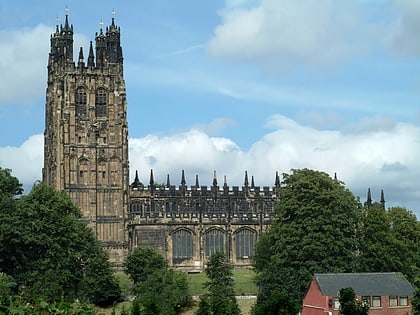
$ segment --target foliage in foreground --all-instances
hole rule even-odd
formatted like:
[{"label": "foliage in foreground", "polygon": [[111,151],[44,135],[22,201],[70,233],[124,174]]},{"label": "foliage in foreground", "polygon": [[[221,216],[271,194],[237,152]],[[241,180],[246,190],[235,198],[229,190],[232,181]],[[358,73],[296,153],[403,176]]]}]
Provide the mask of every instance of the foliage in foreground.
[{"label": "foliage in foreground", "polygon": [[141,310],[141,314],[148,315],[174,315],[189,301],[188,284],[186,274],[182,272],[171,270],[168,267],[166,260],[152,249],[139,247],[133,250],[128,256],[125,265],[125,271],[134,282],[133,292],[136,296],[133,306],[132,312]]},{"label": "foliage in foreground", "polygon": [[368,303],[364,303],[363,301],[358,301],[356,300],[356,296],[354,290],[351,288],[344,288],[339,291],[340,314],[343,315],[368,315],[369,311],[369,307]]},{"label": "foliage in foreground", "polygon": [[253,314],[269,313],[270,306],[277,305],[282,309],[286,306],[274,303],[282,299],[282,292],[287,292],[290,298],[300,305],[310,280],[315,273],[356,272],[388,272],[401,271],[418,289],[418,282],[414,281],[420,277],[420,223],[415,216],[405,208],[395,207],[386,210],[383,204],[373,203],[362,206],[355,196],[342,183],[325,173],[306,169],[292,170],[292,174],[283,174],[283,181],[280,189],[281,201],[276,208],[276,218],[269,231],[264,234],[257,243],[253,262],[257,276],[256,280],[260,289]]},{"label": "foliage in foreground", "polygon": [[208,262],[207,267],[205,270],[208,280],[204,285],[208,289],[208,293],[206,293],[200,298],[199,307],[195,315],[238,315],[241,313],[235,297],[232,270],[232,266],[227,262],[224,254],[220,252],[215,252],[210,258]]},{"label": "foliage in foreground", "polygon": [[20,185],[17,179],[12,176],[10,172],[0,168],[0,222],[0,271],[10,275],[16,283],[15,290],[32,298],[38,298],[50,302],[62,300],[71,302],[77,299],[84,302],[94,303],[100,305],[110,305],[120,297],[120,288],[115,278],[106,253],[101,247],[90,228],[80,220],[81,216],[80,210],[74,205],[69,196],[62,192],[58,192],[51,187],[42,183],[35,184],[29,194],[18,199],[14,197],[21,192]]},{"label": "foliage in foreground", "polygon": [[333,179],[326,173],[304,169],[302,170],[292,170],[292,174],[283,174],[283,181],[280,190],[282,201],[276,206],[276,218],[269,231],[262,236],[256,246],[254,260],[254,265],[257,275],[256,279],[260,289],[255,310],[264,309],[264,305],[271,305],[271,301],[275,300],[274,294],[282,296],[282,292],[288,292],[290,298],[299,304],[314,273],[331,272],[347,272],[351,270],[353,254],[356,248],[356,229],[358,214],[358,203],[356,198],[340,181]]}]

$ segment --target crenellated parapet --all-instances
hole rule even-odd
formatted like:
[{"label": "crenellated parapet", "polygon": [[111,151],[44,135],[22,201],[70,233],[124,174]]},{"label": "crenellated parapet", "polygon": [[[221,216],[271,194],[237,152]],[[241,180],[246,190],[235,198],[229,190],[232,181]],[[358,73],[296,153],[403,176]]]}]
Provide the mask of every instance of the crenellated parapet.
[{"label": "crenellated parapet", "polygon": [[[280,182],[276,180],[274,187],[264,186],[255,186],[253,176],[250,183],[246,172],[243,186],[228,186],[225,177],[223,186],[219,186],[215,175],[211,186],[199,185],[198,176],[193,186],[186,186],[185,176],[182,170],[181,183],[177,186],[170,184],[169,175],[165,185],[156,185],[152,170],[148,186],[140,182],[137,171],[134,180],[130,186],[130,195],[128,219],[127,225],[129,233],[130,249],[139,246],[152,247],[161,252],[168,260],[173,267],[189,269],[204,265],[209,255],[217,249],[224,251],[235,266],[249,266],[255,243],[263,231],[269,228],[274,218],[274,212],[275,206],[279,199],[278,190]],[[188,254],[184,258],[179,248],[187,250]],[[185,240],[191,245],[182,244]]]}]

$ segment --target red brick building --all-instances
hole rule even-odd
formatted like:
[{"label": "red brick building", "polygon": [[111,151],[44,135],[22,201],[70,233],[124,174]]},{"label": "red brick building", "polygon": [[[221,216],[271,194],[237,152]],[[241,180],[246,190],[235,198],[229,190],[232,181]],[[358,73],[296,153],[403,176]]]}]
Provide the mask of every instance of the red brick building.
[{"label": "red brick building", "polygon": [[326,274],[316,274],[312,280],[303,301],[302,311],[302,315],[338,315],[340,306],[338,296],[339,290],[345,288],[353,288],[358,299],[365,301],[370,304],[369,315],[408,315],[412,313],[412,309],[411,300],[414,292],[412,287],[402,274],[393,272],[394,273],[348,273]]}]

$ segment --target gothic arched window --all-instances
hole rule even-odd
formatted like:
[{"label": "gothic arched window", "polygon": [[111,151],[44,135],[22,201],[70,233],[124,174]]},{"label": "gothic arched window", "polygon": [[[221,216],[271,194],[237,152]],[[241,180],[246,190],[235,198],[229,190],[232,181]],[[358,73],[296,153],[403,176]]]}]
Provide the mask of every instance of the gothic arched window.
[{"label": "gothic arched window", "polygon": [[248,258],[253,255],[254,251],[255,239],[255,234],[256,233],[251,230],[247,229],[242,229],[236,233],[236,257],[240,259]]},{"label": "gothic arched window", "polygon": [[190,259],[192,256],[193,245],[192,242],[192,234],[189,230],[182,229],[177,231],[172,234],[172,241],[173,259],[173,263],[176,264],[180,263],[184,260]]},{"label": "gothic arched window", "polygon": [[84,88],[79,88],[76,90],[75,99],[75,111],[76,117],[82,117],[86,116],[87,106],[87,96],[86,92]]},{"label": "gothic arched window", "polygon": [[96,117],[103,117],[107,115],[107,98],[106,93],[104,89],[98,89],[95,96],[95,109]]},{"label": "gothic arched window", "polygon": [[223,252],[224,254],[224,234],[221,230],[213,229],[206,233],[205,238],[205,249],[206,257],[209,257],[216,252]]}]

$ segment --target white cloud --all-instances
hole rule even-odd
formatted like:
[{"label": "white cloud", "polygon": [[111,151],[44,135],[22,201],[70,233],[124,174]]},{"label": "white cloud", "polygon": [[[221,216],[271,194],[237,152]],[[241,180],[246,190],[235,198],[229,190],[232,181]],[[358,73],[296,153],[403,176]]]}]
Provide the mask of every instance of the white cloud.
[{"label": "white cloud", "polygon": [[[196,130],[164,136],[149,135],[143,138],[133,138],[129,140],[130,150],[131,181],[135,170],[139,171],[140,181],[148,184],[150,169],[154,169],[154,180],[160,183],[166,182],[166,175],[170,174],[172,184],[179,185],[181,177],[181,169],[185,171],[188,186],[195,184],[195,174],[199,175],[201,185],[212,185],[213,170],[217,171],[219,184],[223,184],[223,176],[227,175],[228,184],[242,186],[244,177],[244,170],[248,171],[249,176],[254,175],[256,185],[267,186],[273,185],[276,171],[288,173],[292,168],[309,168],[328,172],[332,177],[336,172],[339,179],[345,182],[349,189],[364,200],[367,188],[371,188],[375,200],[379,199],[381,189],[384,189],[388,206],[402,205],[414,211],[420,218],[420,209],[418,205],[420,198],[420,187],[418,179],[420,175],[420,126],[397,122],[387,128],[374,128],[365,132],[345,133],[338,131],[316,129],[302,125],[291,119],[281,115],[271,116],[267,124],[274,130],[258,140],[248,151],[241,150],[235,142],[227,138],[211,137],[201,131]],[[34,135],[18,148],[0,148],[0,166],[11,168],[13,172],[27,187],[41,176],[43,146],[42,135]],[[372,116],[372,124],[376,124],[377,118]]]},{"label": "white cloud", "polygon": [[5,147],[0,147],[0,167],[4,168],[8,168],[12,170],[12,175],[18,178],[20,182],[24,185],[24,191],[28,193],[35,181],[42,180],[43,152],[44,139],[42,134],[37,134],[30,137],[19,147],[13,147],[9,146]]},{"label": "white cloud", "polygon": [[[50,35],[56,30],[42,24],[40,24],[32,29],[8,30],[0,30],[0,49],[1,53],[0,64],[0,105],[5,104],[21,104],[27,102],[33,103],[37,99],[45,97],[45,93],[47,73],[47,67],[49,48],[49,41]],[[74,57],[77,58],[79,50],[79,46],[87,47],[88,42],[84,35],[76,34],[74,36],[75,45],[74,52]]]},{"label": "white cloud", "polygon": [[241,61],[259,65],[266,71],[286,71],[297,66],[327,66],[364,52],[369,49],[377,31],[377,26],[368,21],[355,3],[350,1],[340,1],[322,0],[318,1],[304,0],[299,1],[293,0],[261,0],[258,5],[247,7],[240,5],[229,5],[221,12],[222,22],[214,31],[214,36],[208,44],[208,50],[213,56],[236,61]]}]

